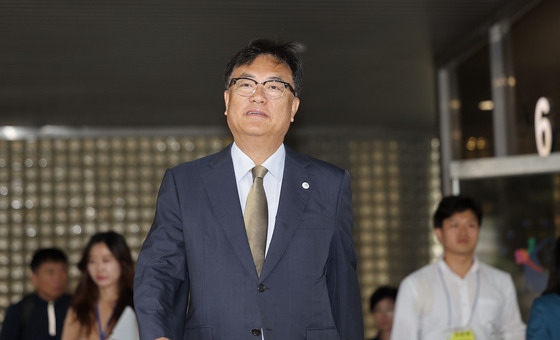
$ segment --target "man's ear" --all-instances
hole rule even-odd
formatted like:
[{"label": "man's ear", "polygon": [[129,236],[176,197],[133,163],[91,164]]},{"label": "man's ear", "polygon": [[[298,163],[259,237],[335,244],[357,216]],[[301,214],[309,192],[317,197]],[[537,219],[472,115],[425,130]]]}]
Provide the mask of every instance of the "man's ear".
[{"label": "man's ear", "polygon": [[294,120],[294,118],[298,110],[300,102],[300,99],[296,97],[293,101],[292,103],[291,114],[291,122],[295,121]]},{"label": "man's ear", "polygon": [[37,287],[38,283],[38,279],[37,275],[33,272],[31,272],[31,274],[30,278],[33,286],[36,287]]},{"label": "man's ear", "polygon": [[442,242],[443,235],[442,232],[442,228],[435,228],[435,230],[434,231],[440,243]]},{"label": "man's ear", "polygon": [[224,94],[225,110],[224,115],[228,116],[227,115],[228,106],[229,100],[229,92],[230,91],[226,90],[225,89]]}]

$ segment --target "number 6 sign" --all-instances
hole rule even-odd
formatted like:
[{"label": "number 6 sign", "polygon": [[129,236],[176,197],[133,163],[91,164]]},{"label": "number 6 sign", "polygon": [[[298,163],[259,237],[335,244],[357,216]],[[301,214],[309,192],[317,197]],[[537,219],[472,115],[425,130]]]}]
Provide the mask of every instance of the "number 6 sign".
[{"label": "number 6 sign", "polygon": [[544,97],[538,99],[535,110],[535,133],[536,143],[537,149],[539,156],[549,156],[552,146],[552,127],[550,121],[547,117],[550,110],[550,105],[548,99]]}]

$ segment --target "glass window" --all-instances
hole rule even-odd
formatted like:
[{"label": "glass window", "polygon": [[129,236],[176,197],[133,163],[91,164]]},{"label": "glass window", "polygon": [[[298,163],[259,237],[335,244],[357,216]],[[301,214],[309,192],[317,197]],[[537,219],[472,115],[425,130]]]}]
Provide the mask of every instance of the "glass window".
[{"label": "glass window", "polygon": [[532,154],[537,153],[534,124],[536,103],[540,97],[547,97],[550,103],[550,112],[546,118],[551,122],[553,151],[560,151],[560,98],[560,47],[558,43],[560,39],[560,2],[553,0],[544,0],[538,5],[512,25],[511,29],[513,64],[515,79],[515,112],[517,147],[514,154]]},{"label": "glass window", "polygon": [[459,109],[459,121],[461,133],[460,144],[462,145],[456,146],[455,150],[460,150],[460,154],[455,156],[456,159],[464,159],[488,157],[493,157],[493,121],[492,112],[493,106],[492,102],[489,48],[486,44],[463,62],[457,66],[457,81],[459,101],[457,105]]},{"label": "glass window", "polygon": [[531,303],[544,290],[547,280],[547,272],[551,258],[551,252],[554,245],[554,238],[560,231],[560,173],[551,174],[467,180],[460,182],[460,193],[473,197],[482,203],[483,217],[477,252],[477,256],[484,262],[511,273],[518,292],[519,302],[524,320],[528,320]]}]

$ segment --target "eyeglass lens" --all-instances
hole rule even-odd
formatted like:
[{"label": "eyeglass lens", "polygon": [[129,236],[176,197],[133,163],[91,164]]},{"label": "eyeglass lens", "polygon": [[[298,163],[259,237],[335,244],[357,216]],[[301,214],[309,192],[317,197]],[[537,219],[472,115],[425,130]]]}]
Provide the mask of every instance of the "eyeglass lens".
[{"label": "eyeglass lens", "polygon": [[[265,96],[270,99],[276,99],[281,98],[286,88],[283,82],[275,81],[267,81],[263,83]],[[258,84],[255,80],[249,79],[238,79],[233,83],[239,95],[247,97],[253,95],[255,92]]]}]

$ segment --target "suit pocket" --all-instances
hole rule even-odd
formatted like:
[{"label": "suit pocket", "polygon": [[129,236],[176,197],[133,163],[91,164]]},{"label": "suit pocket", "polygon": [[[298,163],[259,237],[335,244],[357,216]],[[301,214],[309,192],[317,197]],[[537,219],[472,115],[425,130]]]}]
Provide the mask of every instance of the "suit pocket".
[{"label": "suit pocket", "polygon": [[197,327],[186,327],[184,331],[184,335],[183,339],[185,340],[189,340],[193,339],[198,340],[212,340],[214,339],[213,334],[213,328],[210,326],[201,326]]},{"label": "suit pocket", "polygon": [[330,328],[332,329],[308,329],[307,331],[307,335],[306,339],[309,340],[340,340],[338,334],[337,330],[334,328]]}]

